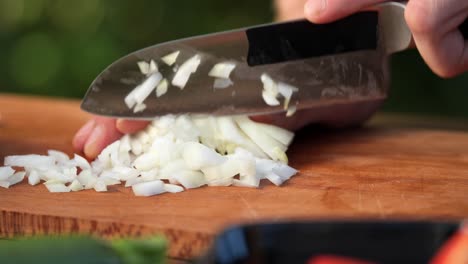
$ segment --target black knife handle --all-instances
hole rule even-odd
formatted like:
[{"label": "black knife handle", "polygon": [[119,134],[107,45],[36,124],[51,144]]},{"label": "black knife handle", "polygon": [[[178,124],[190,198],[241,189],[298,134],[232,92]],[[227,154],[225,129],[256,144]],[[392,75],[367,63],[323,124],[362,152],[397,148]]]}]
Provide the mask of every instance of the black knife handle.
[{"label": "black knife handle", "polygon": [[468,19],[466,19],[459,27],[459,29],[464,37],[465,40],[468,40]]}]

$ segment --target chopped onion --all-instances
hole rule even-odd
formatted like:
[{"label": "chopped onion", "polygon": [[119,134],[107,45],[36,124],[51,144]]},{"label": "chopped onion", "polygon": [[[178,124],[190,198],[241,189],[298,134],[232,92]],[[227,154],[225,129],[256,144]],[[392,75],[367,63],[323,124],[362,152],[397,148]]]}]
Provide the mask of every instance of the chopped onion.
[{"label": "chopped onion", "polygon": [[265,103],[271,106],[276,106],[280,104],[279,100],[276,97],[276,95],[266,90],[262,91],[262,98],[264,99]]},{"label": "chopped onion", "polygon": [[184,170],[185,171],[180,171],[175,174],[171,179],[172,179],[179,183],[183,186],[188,189],[193,188],[197,188],[206,184],[206,181],[203,174],[202,173],[198,171],[194,171]]},{"label": "chopped onion", "polygon": [[71,191],[80,191],[84,189],[83,185],[76,179],[74,180],[73,180],[69,187]]},{"label": "chopped onion", "polygon": [[25,167],[32,168],[36,168],[45,169],[50,168],[55,166],[55,158],[53,157],[42,155],[30,154],[32,155],[21,155],[9,156],[5,157],[4,161],[4,165],[7,166]]},{"label": "chopped onion", "polygon": [[270,182],[271,182],[277,186],[280,186],[283,182],[284,180],[279,176],[273,173],[270,173],[265,176]]},{"label": "chopped onion", "polygon": [[150,60],[149,73],[159,72],[158,71],[158,67],[155,61],[154,60]]},{"label": "chopped onion", "polygon": [[141,73],[147,75],[151,74],[155,72],[158,72],[158,68],[157,65],[154,60],[150,60],[150,63],[149,63],[145,61],[141,61],[137,62],[137,64],[139,68]]},{"label": "chopped onion", "polygon": [[10,182],[10,186],[14,185],[20,182],[24,179],[26,172],[22,171],[21,172],[17,172],[12,175],[8,180]]},{"label": "chopped onion", "polygon": [[157,72],[152,74],[151,74],[143,83],[136,88],[136,91],[134,95],[135,100],[137,104],[142,104],[145,99],[147,98],[160,82],[162,80],[162,76],[161,73]]},{"label": "chopped onion", "polygon": [[60,193],[65,192],[70,192],[70,188],[64,185],[66,184],[58,182],[50,181],[52,182],[48,182],[44,183],[44,184],[49,191],[50,192],[56,192]]},{"label": "chopped onion", "polygon": [[31,170],[28,175],[28,183],[31,185],[36,185],[40,183],[40,178],[39,173],[35,170]]},{"label": "chopped onion", "polygon": [[280,127],[275,126],[267,124],[258,124],[259,127],[270,136],[272,137],[281,143],[285,145],[289,145],[292,141],[294,137],[294,133]]},{"label": "chopped onion", "polygon": [[172,85],[176,86],[182,89],[183,89],[188,81],[189,78],[192,73],[196,72],[197,69],[201,61],[201,57],[197,54],[183,63],[178,69],[172,81]]},{"label": "chopped onion", "polygon": [[284,151],[286,150],[286,146],[282,144],[278,141],[269,135],[263,130],[258,128],[256,124],[247,117],[237,117],[236,119],[239,126],[243,131],[245,133],[270,157],[275,160],[278,160],[284,162],[288,162],[285,159],[285,155]]},{"label": "chopped onion", "polygon": [[130,187],[138,183],[140,183],[144,181],[139,177],[136,178],[132,178],[127,180],[125,184],[125,187]]},{"label": "chopped onion", "polygon": [[[0,186],[7,188],[23,180],[26,174],[30,185],[36,185],[42,180],[50,192],[79,191],[83,189],[93,189],[100,192],[106,191],[109,185],[125,183],[126,187],[131,186],[136,195],[154,195],[165,192],[180,192],[185,189],[196,188],[206,185],[211,186],[241,186],[258,188],[261,180],[266,179],[278,186],[298,172],[287,165],[286,149],[293,139],[294,134],[286,130],[274,126],[257,123],[245,117],[214,117],[164,116],[155,119],[144,131],[125,136],[106,147],[93,162],[89,163],[85,158],[76,154],[71,160],[64,152],[49,150],[47,155],[32,155],[10,156],[5,158],[5,167],[0,167]],[[16,172],[10,166],[23,167],[24,171]],[[170,184],[165,183],[160,180],[168,180]]]},{"label": "chopped onion", "polygon": [[270,96],[276,97],[278,94],[279,93],[277,85],[275,82],[268,74],[265,73],[261,75],[261,80],[263,84],[263,87],[264,91],[265,91],[272,95]]},{"label": "chopped onion", "polygon": [[209,76],[219,78],[225,79],[229,79],[229,76],[236,66],[236,64],[232,62],[223,62],[215,64],[208,74]]},{"label": "chopped onion", "polygon": [[6,180],[14,174],[15,172],[12,168],[8,166],[3,166],[5,167],[0,167],[0,181],[2,181]]},{"label": "chopped onion", "polygon": [[53,157],[58,163],[63,164],[67,163],[69,160],[69,156],[65,153],[61,151],[55,150],[48,150],[47,152],[49,157],[50,156]]},{"label": "chopped onion", "polygon": [[290,117],[290,116],[294,115],[297,110],[297,109],[296,105],[292,106],[289,106],[289,107],[286,113],[286,117]]},{"label": "chopped onion", "polygon": [[158,72],[154,72],[149,75],[141,84],[137,86],[125,97],[124,101],[128,108],[134,108],[133,112],[140,112],[147,106],[142,103],[147,98],[160,82],[162,79],[162,75]]},{"label": "chopped onion", "polygon": [[6,181],[0,181],[0,187],[7,188],[9,188],[10,184],[10,182],[5,180]]},{"label": "chopped onion", "polygon": [[107,191],[107,187],[104,181],[105,180],[99,179],[95,182],[93,189],[94,188],[95,191],[100,192],[105,192]]},{"label": "chopped onion", "polygon": [[181,51],[175,51],[169,54],[168,54],[161,58],[161,60],[169,66],[171,66],[175,63],[180,52]]},{"label": "chopped onion", "polygon": [[285,110],[288,109],[289,105],[293,92],[297,92],[299,90],[298,88],[291,85],[285,83],[279,82],[277,86],[278,86],[278,92],[285,98],[284,103],[284,108]]},{"label": "chopped onion", "polygon": [[222,156],[214,150],[202,144],[195,142],[189,142],[184,145],[183,156],[185,162],[190,169],[194,170],[198,170],[207,167],[214,166],[223,162],[227,159]]},{"label": "chopped onion", "polygon": [[231,80],[232,79],[224,78],[216,78],[214,81],[213,88],[218,89],[223,89],[228,87],[234,84],[233,83]]},{"label": "chopped onion", "polygon": [[164,189],[166,192],[175,193],[181,192],[184,191],[183,187],[179,186],[180,185],[168,184],[164,184]]},{"label": "chopped onion", "polygon": [[156,96],[159,97],[167,93],[168,87],[168,83],[166,79],[165,78],[157,85],[156,90]]},{"label": "chopped onion", "polygon": [[161,180],[156,180],[154,181],[138,183],[133,185],[132,188],[133,191],[136,196],[151,196],[159,194],[165,192],[164,184]]},{"label": "chopped onion", "polygon": [[87,160],[83,157],[77,154],[74,154],[74,161],[76,162],[76,166],[77,166],[83,170],[91,169],[91,166]]}]

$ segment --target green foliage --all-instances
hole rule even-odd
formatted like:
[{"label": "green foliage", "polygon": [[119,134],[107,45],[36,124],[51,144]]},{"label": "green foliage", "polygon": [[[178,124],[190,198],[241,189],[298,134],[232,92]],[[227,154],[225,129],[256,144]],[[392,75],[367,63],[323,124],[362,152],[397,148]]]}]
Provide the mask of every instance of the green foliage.
[{"label": "green foliage", "polygon": [[132,264],[154,264],[165,263],[165,257],[167,246],[166,240],[159,236],[153,237],[146,239],[121,239],[108,242],[83,236],[36,236],[38,237],[11,239],[4,239],[0,240],[0,263],[9,263],[22,264],[37,263],[60,264],[64,263],[71,264]]}]

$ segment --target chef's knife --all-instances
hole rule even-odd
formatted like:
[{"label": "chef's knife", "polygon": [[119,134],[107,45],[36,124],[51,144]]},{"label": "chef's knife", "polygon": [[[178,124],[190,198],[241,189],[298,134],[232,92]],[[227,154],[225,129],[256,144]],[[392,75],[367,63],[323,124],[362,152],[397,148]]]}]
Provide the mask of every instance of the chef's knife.
[{"label": "chef's knife", "polygon": [[[116,61],[107,68],[94,80],[84,98],[81,106],[84,110],[98,115],[136,119],[151,119],[157,116],[168,114],[187,114],[237,115],[242,114],[255,115],[285,111],[283,104],[273,106],[267,105],[262,97],[263,85],[259,77],[266,72],[275,82],[281,82],[297,87],[298,91],[294,93],[290,104],[300,109],[329,106],[332,110],[334,105],[383,100],[387,94],[389,78],[388,65],[388,55],[406,49],[412,45],[412,37],[404,19],[405,3],[387,2],[332,23],[317,25],[304,20],[275,23],[173,41],[152,46],[132,53]],[[140,72],[137,62],[155,60],[159,71],[170,83],[179,65],[196,54],[200,55],[201,63],[195,72],[191,74],[184,89],[170,85],[167,93],[158,98],[153,91],[144,101],[146,108],[138,112],[124,104],[124,98],[147,77]],[[214,78],[207,75],[215,64],[226,61],[233,62],[237,65],[230,75],[232,85],[222,89],[213,88]],[[176,51],[180,51],[175,64],[170,67],[161,61],[161,57]],[[466,34],[468,22],[461,28]]]}]

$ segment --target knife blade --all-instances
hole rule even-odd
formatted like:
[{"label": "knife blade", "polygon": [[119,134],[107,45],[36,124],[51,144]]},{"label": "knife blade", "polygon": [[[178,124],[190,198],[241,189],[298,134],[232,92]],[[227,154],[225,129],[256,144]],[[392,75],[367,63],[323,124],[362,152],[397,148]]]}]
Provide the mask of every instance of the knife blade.
[{"label": "knife blade", "polygon": [[[259,77],[266,73],[277,82],[281,82],[297,87],[298,91],[294,93],[290,103],[300,109],[378,100],[385,98],[388,90],[388,74],[387,59],[388,53],[407,48],[411,40],[411,35],[405,26],[403,15],[405,5],[397,3],[386,3],[332,23],[319,25],[302,20],[274,23],[178,40],[155,45],[132,53],[118,60],[103,71],[92,83],[81,104],[83,110],[99,115],[135,119],[152,119],[157,116],[169,114],[254,115],[280,112],[285,111],[284,105],[269,106],[262,97],[263,85]],[[199,55],[202,61],[196,71],[191,75],[184,89],[170,85],[168,92],[159,98],[153,93],[144,100],[146,107],[142,112],[136,112],[124,103],[124,98],[137,86],[147,78],[138,68],[137,62],[153,60],[157,63],[159,72],[170,82],[174,76],[178,66],[195,55]],[[232,85],[224,89],[213,89],[214,78],[207,75],[215,64],[224,61],[234,62],[236,66],[230,76]],[[169,66],[161,61],[162,57],[175,51],[179,51],[175,66]],[[392,45],[387,45],[385,40],[392,39]]]}]

